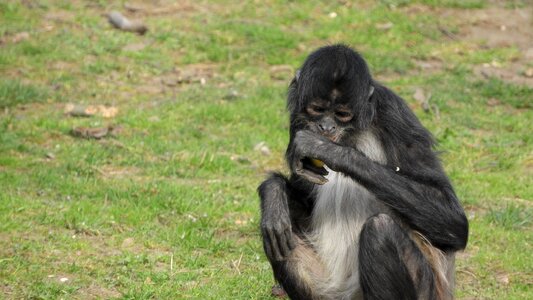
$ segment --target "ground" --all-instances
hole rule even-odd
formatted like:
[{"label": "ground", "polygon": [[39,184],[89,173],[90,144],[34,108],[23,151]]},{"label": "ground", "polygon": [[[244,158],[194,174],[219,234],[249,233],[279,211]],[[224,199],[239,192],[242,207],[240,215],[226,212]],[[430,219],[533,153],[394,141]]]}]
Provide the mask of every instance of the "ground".
[{"label": "ground", "polygon": [[[0,298],[64,299],[146,299],[269,299],[273,278],[261,247],[258,229],[258,200],[255,189],[269,170],[286,170],[282,157],[288,140],[288,118],[285,108],[286,87],[307,54],[320,45],[342,42],[357,48],[368,61],[374,76],[402,96],[435,136],[443,163],[467,212],[471,226],[469,245],[457,258],[457,299],[533,299],[533,146],[532,132],[533,64],[533,5],[530,1],[430,0],[332,1],[247,1],[237,4],[231,1],[9,1],[0,2],[0,254]],[[148,33],[140,35],[115,29],[107,21],[106,14],[114,10],[146,24]],[[89,112],[86,117],[72,111],[73,106]]]}]

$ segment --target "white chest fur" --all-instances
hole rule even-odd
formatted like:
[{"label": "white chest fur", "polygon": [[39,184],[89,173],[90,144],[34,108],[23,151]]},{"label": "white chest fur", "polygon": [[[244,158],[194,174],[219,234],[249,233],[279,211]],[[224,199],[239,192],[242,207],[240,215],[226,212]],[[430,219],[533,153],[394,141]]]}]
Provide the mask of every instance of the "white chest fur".
[{"label": "white chest fur", "polygon": [[[378,213],[383,209],[383,205],[364,187],[352,179],[343,174],[328,170],[327,183],[316,188],[317,197],[312,217],[312,223],[313,231],[310,239],[329,273],[329,277],[323,288],[330,293],[335,293],[337,299],[348,299],[353,297],[359,289],[358,258],[358,246],[359,236],[362,226],[369,217]],[[358,139],[357,148],[371,159],[380,163],[385,163],[385,155],[380,143],[371,132],[367,131],[359,135]]]}]

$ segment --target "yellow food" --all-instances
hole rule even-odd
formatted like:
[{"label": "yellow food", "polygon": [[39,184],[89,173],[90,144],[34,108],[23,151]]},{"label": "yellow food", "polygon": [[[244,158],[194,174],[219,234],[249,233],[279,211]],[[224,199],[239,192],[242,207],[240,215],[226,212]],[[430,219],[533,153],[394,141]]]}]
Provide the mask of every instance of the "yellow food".
[{"label": "yellow food", "polygon": [[324,162],[321,162],[323,161],[317,159],[311,158],[310,160],[313,165],[320,168],[324,166]]}]

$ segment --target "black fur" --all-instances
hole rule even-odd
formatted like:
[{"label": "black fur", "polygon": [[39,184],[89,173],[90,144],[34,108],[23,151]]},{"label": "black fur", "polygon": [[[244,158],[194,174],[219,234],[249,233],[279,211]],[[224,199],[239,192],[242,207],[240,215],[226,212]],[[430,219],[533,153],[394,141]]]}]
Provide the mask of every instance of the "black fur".
[{"label": "black fur", "polygon": [[[369,219],[365,224],[361,233],[359,255],[360,264],[361,284],[366,300],[379,299],[385,300],[390,299],[437,299],[434,286],[434,276],[428,263],[422,254],[402,229],[387,215],[381,214]],[[417,278],[416,283],[410,274],[416,274]],[[409,265],[415,266],[409,270]]]},{"label": "black fur", "polygon": [[[292,171],[289,180],[279,174],[274,174],[259,187],[262,212],[261,228],[267,256],[273,265],[276,278],[285,286],[298,286],[298,279],[278,265],[294,250],[294,234],[304,239],[304,233],[311,229],[308,222],[314,207],[315,196],[313,191],[316,184],[326,182],[321,171],[305,165],[305,158],[315,158],[324,162],[328,167],[349,177],[361,184],[372,193],[394,213],[393,217],[411,229],[422,233],[432,245],[445,252],[452,252],[465,248],[468,236],[468,222],[448,178],[444,172],[433,148],[435,143],[432,137],[401,98],[372,78],[365,62],[359,54],[342,44],[320,48],[309,56],[296,77],[290,84],[288,96],[288,107],[290,114],[290,141],[285,155]],[[388,273],[379,280],[361,279],[365,296],[378,295],[376,284],[388,288],[396,294],[391,299],[410,299],[419,293],[419,288],[399,261],[393,259],[399,250],[398,245],[410,241],[407,232],[398,226],[389,224],[383,237],[388,243],[377,244],[379,240],[363,239],[365,230],[370,231],[372,226],[366,226],[361,235],[360,253],[365,253],[363,257],[372,256],[371,247],[377,247],[384,251],[384,256],[360,262],[360,267],[368,271],[381,265],[383,269],[373,271]],[[356,135],[369,129],[380,141],[386,156],[386,164],[381,164],[368,158],[356,148],[357,144]],[[325,117],[337,119],[336,138],[326,137],[319,124]],[[341,122],[336,116],[338,107],[348,108],[354,117],[348,122]],[[308,108],[312,101],[323,101],[325,108],[324,112],[310,114]],[[292,299],[298,299],[298,293],[287,290]],[[334,89],[339,96],[335,99],[330,95]],[[313,288],[305,286],[300,289],[308,291]],[[400,287],[389,281],[398,280]]]}]

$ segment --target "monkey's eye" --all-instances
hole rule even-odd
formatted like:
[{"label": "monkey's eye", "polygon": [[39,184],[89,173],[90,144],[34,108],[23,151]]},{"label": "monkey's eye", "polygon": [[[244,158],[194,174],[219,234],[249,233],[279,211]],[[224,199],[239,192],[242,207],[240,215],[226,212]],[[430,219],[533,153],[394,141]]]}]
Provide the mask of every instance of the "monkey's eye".
[{"label": "monkey's eye", "polygon": [[306,110],[311,115],[319,115],[323,114],[326,110],[326,108],[315,104],[312,104],[308,106]]},{"label": "monkey's eye", "polygon": [[335,116],[339,121],[343,122],[347,122],[349,121],[353,118],[353,114],[351,112],[347,111],[337,111],[335,112]]}]

